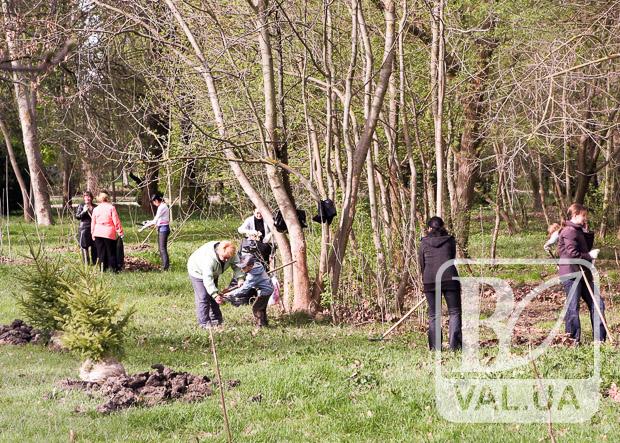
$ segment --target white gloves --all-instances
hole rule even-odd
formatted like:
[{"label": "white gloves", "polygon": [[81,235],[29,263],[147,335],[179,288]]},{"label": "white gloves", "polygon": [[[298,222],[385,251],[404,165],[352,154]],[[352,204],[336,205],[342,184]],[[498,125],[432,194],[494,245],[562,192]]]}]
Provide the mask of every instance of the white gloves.
[{"label": "white gloves", "polygon": [[152,220],[148,220],[150,221],[146,221],[142,222],[142,226],[143,227],[139,228],[138,232],[141,232],[148,227],[153,226],[154,224]]},{"label": "white gloves", "polygon": [[597,259],[598,255],[599,255],[600,249],[594,249],[590,251],[589,254],[593,259]]}]

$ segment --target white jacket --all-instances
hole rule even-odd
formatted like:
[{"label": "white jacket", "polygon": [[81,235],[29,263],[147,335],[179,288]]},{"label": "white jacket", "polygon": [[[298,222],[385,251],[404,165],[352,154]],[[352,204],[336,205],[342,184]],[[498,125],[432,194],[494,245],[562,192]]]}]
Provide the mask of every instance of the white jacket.
[{"label": "white jacket", "polygon": [[170,221],[170,213],[168,205],[164,202],[161,202],[159,206],[157,207],[157,211],[153,220],[149,223],[154,225],[159,226],[169,225]]},{"label": "white jacket", "polygon": [[[238,228],[238,232],[243,235],[248,236],[252,235],[256,230],[254,220],[254,214],[244,220],[243,224]],[[265,237],[260,239],[264,243],[270,243],[272,235],[271,230],[266,220],[263,217],[263,221],[265,230]]]},{"label": "white jacket", "polygon": [[188,260],[187,267],[189,275],[195,278],[203,280],[204,285],[210,295],[215,295],[218,291],[216,283],[217,278],[223,274],[225,270],[232,266],[234,277],[243,281],[245,275],[239,267],[239,258],[237,254],[230,258],[222,267],[221,263],[216,254],[215,247],[219,242],[213,241],[203,245],[192,254]]}]

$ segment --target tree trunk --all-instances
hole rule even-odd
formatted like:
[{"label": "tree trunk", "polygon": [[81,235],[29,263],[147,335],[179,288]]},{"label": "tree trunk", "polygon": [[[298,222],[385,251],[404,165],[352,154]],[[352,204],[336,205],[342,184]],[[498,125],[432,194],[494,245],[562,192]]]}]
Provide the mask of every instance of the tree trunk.
[{"label": "tree trunk", "polygon": [[[288,229],[293,262],[293,284],[294,296],[292,310],[313,314],[319,307],[312,298],[307,262],[306,243],[302,227],[298,219],[296,206],[279,170],[274,165],[266,165],[265,167],[272,192],[285,221]],[[265,113],[265,119],[264,123],[266,135],[265,148],[270,157],[277,158],[282,154],[279,136],[277,132],[277,109],[273,62],[268,23],[268,0],[257,0],[255,4],[257,16],[256,21],[261,59],[261,65],[263,76],[263,86]]]},{"label": "tree trunk", "polygon": [[444,190],[445,186],[444,169],[444,153],[442,123],[443,123],[443,104],[445,92],[445,53],[444,28],[444,5],[443,0],[436,0],[432,12],[432,21],[431,72],[432,107],[434,130],[435,161],[436,173],[436,203],[435,216],[444,217]]},{"label": "tree trunk", "polygon": [[[164,0],[190,43],[196,56],[201,63],[202,67],[200,74],[207,87],[210,103],[215,120],[219,136],[224,140],[228,138],[226,124],[220,103],[217,88],[209,65],[200,46],[172,0]],[[236,160],[236,155],[229,146],[225,144],[224,154],[228,161],[230,167],[245,193],[255,206],[262,213],[264,218],[269,225],[273,229],[283,263],[289,263],[292,259],[291,246],[286,236],[276,231],[273,227],[273,218],[271,210],[261,195],[254,187],[241,166]],[[284,269],[283,293],[285,302],[291,298],[291,284],[293,280],[293,272],[290,265]]]},{"label": "tree trunk", "polygon": [[347,186],[345,190],[338,232],[334,242],[334,248],[330,257],[330,267],[333,295],[339,292],[340,275],[349,238],[354,220],[361,176],[369,149],[373,139],[379,115],[392,71],[394,55],[394,42],[395,38],[394,25],[395,20],[394,13],[394,3],[390,0],[384,1],[385,29],[385,37],[384,54],[378,80],[374,94],[370,113],[365,122],[363,133],[354,150],[350,172],[347,178]]},{"label": "tree trunk", "polygon": [[[496,46],[493,41],[486,40],[479,43],[481,46],[479,52],[479,68],[476,74],[472,77],[469,90],[465,95],[463,106],[463,128],[458,150],[454,151],[455,183],[455,206],[451,210],[453,231],[462,253],[467,257],[470,219],[470,210],[474,195],[474,187],[479,178],[479,152],[484,136],[482,129],[482,120],[485,110],[484,97],[485,99],[486,81],[489,74],[491,57]],[[494,22],[489,22],[488,28],[493,30]]]},{"label": "tree trunk", "polygon": [[18,165],[8,129],[3,119],[0,119],[0,129],[3,135],[9,159],[21,192],[22,198],[22,205],[24,214],[24,218],[26,222],[34,221],[34,214],[29,195],[28,188]]},{"label": "tree trunk", "polygon": [[[33,193],[35,218],[37,223],[41,225],[52,225],[52,216],[50,198],[37,133],[36,108],[36,84],[26,75],[14,70],[12,74],[17,105],[23,138],[23,143],[28,163],[30,178],[30,183]],[[20,38],[15,28],[19,22],[10,7],[8,0],[2,0],[2,9],[6,34],[6,42],[11,60],[11,66],[17,68],[23,55],[20,46]]]}]

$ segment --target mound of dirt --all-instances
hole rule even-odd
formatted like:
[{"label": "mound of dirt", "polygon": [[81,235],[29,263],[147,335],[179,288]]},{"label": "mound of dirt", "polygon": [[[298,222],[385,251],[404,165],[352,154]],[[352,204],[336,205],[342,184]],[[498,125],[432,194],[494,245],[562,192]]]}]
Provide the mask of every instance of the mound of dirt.
[{"label": "mound of dirt", "polygon": [[[134,374],[109,378],[101,384],[74,380],[64,380],[56,384],[59,388],[67,390],[78,389],[101,394],[107,400],[97,407],[97,411],[104,414],[134,406],[153,406],[174,400],[189,402],[199,401],[213,393],[214,387],[210,379],[206,376],[195,375],[185,372],[177,372],[162,365],[158,364],[151,367],[155,370]],[[238,381],[234,383],[228,382],[228,388],[238,385]]]},{"label": "mound of dirt", "polygon": [[136,257],[129,256],[125,256],[124,261],[124,271],[129,272],[148,272],[155,271],[159,270],[159,267],[147,261],[147,260]]},{"label": "mound of dirt", "polygon": [[4,256],[0,256],[0,265],[26,265],[32,263],[32,260],[27,259],[23,258],[12,258]]},{"label": "mound of dirt", "polygon": [[0,344],[22,345],[28,343],[41,343],[43,339],[41,332],[31,326],[26,324],[21,319],[15,319],[10,325],[0,325]]},{"label": "mound of dirt", "polygon": [[152,249],[152,247],[148,244],[128,244],[126,245],[125,246],[125,251],[127,252],[131,252],[144,251]]}]

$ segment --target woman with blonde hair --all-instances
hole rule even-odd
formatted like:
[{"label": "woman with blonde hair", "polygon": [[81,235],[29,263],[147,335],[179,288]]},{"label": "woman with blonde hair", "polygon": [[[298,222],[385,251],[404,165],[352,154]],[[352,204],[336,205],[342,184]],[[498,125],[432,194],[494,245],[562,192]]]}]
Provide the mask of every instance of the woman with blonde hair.
[{"label": "woman with blonde hair", "polygon": [[97,252],[98,261],[103,271],[110,269],[115,272],[119,271],[116,257],[116,244],[117,236],[123,237],[124,234],[121,222],[115,207],[110,202],[109,194],[103,191],[97,195],[98,204],[94,209],[92,213],[91,229]]},{"label": "woman with blonde hair", "polygon": [[205,244],[192,253],[188,260],[187,267],[190,280],[194,290],[196,313],[199,326],[204,329],[221,325],[224,320],[219,305],[216,300],[219,296],[218,281],[226,269],[233,268],[233,278],[241,280],[245,275],[239,265],[239,257],[236,253],[236,247],[231,241],[223,240],[221,241],[212,241]]}]

